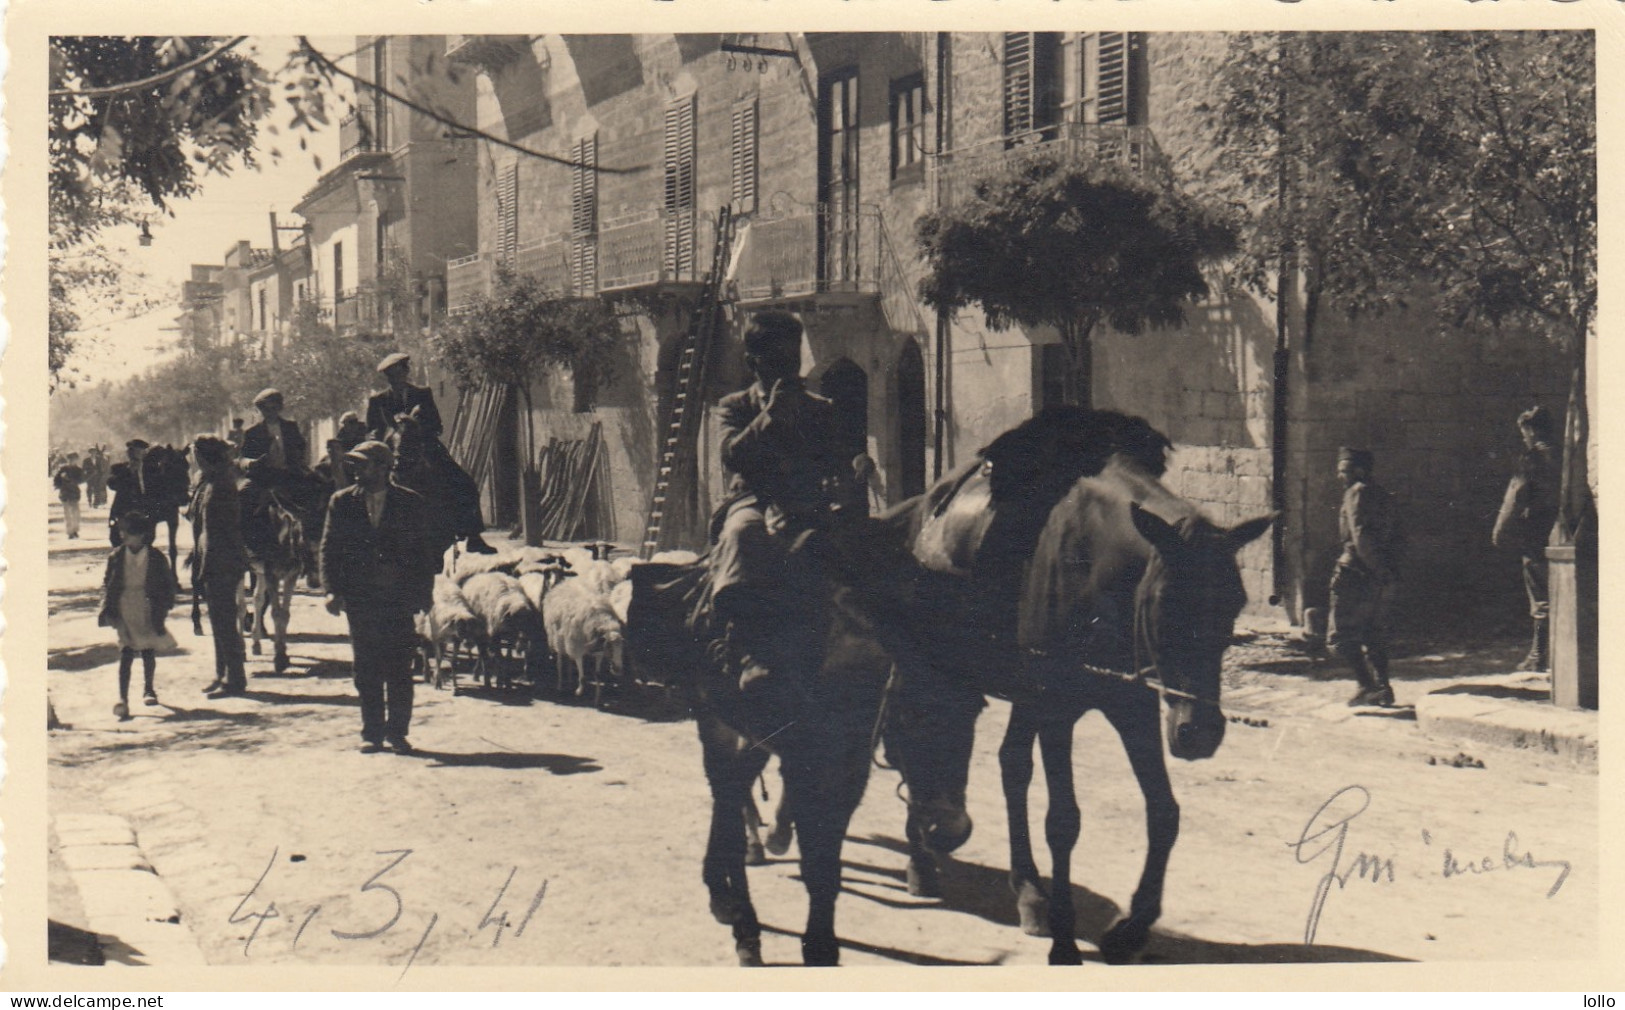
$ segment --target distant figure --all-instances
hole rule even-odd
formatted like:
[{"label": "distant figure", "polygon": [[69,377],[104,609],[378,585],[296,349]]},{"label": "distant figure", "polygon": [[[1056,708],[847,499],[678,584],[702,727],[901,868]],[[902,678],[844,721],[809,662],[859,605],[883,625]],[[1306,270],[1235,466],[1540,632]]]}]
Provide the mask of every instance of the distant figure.
[{"label": "distant figure", "polygon": [[855,491],[853,495],[854,503],[863,514],[873,514],[884,510],[885,504],[880,477],[875,461],[865,452],[853,458],[852,465]]},{"label": "distant figure", "polygon": [[79,463],[79,453],[70,451],[53,475],[53,483],[57,490],[63,511],[66,535],[68,539],[78,539],[81,520],[81,511],[80,507],[81,491],[80,485],[85,481],[85,474]]},{"label": "distant figure", "polygon": [[346,411],[340,416],[335,437],[347,453],[368,438],[368,429],[355,411]]},{"label": "distant figure", "polygon": [[105,507],[108,475],[108,458],[100,446],[93,445],[87,451],[84,458],[83,467],[85,475],[85,496],[87,506],[93,509]]},{"label": "distant figure", "polygon": [[245,649],[237,623],[237,590],[249,565],[243,538],[240,504],[233,461],[234,447],[217,437],[200,435],[193,441],[192,456],[201,473],[188,510],[193,532],[192,587],[207,605],[215,656],[215,679],[203,689],[212,698],[246,693]]},{"label": "distant figure", "polygon": [[1388,677],[1390,620],[1398,583],[1402,539],[1399,518],[1392,495],[1376,483],[1372,475],[1374,462],[1371,452],[1344,447],[1339,454],[1338,475],[1346,486],[1338,518],[1342,549],[1331,583],[1330,645],[1337,656],[1352,667],[1360,687],[1349,705],[1393,706],[1395,699]]},{"label": "distant figure", "polygon": [[1559,453],[1554,447],[1554,421],[1547,409],[1537,406],[1520,414],[1517,423],[1525,448],[1508,486],[1492,532],[1492,543],[1499,548],[1514,550],[1521,556],[1523,581],[1533,624],[1531,650],[1518,667],[1523,671],[1550,672],[1548,573],[1545,549],[1558,515],[1561,474]]},{"label": "distant figure", "polygon": [[152,706],[159,704],[155,689],[156,650],[177,648],[174,638],[165,630],[164,620],[175,599],[174,580],[165,556],[152,546],[154,527],[152,519],[141,511],[125,512],[120,521],[122,544],[109,556],[104,576],[102,608],[98,617],[98,626],[116,628],[121,649],[119,669],[119,700],[113,711],[121,722],[129,718],[128,691],[134,657],[139,653],[143,665],[145,705]]},{"label": "distant figure", "polygon": [[109,533],[111,542],[115,547],[124,542],[118,528],[122,516],[131,512],[141,511],[149,520],[162,513],[166,505],[162,473],[146,458],[151,445],[143,439],[135,438],[126,443],[127,462],[112,465],[107,485],[114,495],[109,514]]},{"label": "distant figure", "polygon": [[363,753],[378,752],[386,742],[399,754],[414,750],[407,739],[413,704],[412,660],[415,640],[413,614],[430,607],[434,577],[442,564],[436,527],[424,497],[391,481],[393,454],[385,443],[370,439],[353,448],[348,457],[355,471],[356,484],[332,495],[320,551],[322,579],[329,613],[347,615],[353,651],[353,677],[361,702]]},{"label": "distant figure", "polygon": [[416,419],[417,434],[421,439],[422,462],[429,475],[428,482],[433,486],[417,488],[438,508],[448,510],[447,523],[454,538],[466,540],[466,549],[472,553],[496,553],[483,539],[484,521],[481,513],[479,489],[473,480],[451,456],[441,441],[444,427],[431,389],[410,383],[411,360],[408,354],[396,351],[382,359],[376,368],[388,381],[388,388],[369,397],[365,425],[370,438],[386,442],[399,426],[399,418],[410,416]]},{"label": "distant figure", "polygon": [[225,438],[231,449],[231,454],[234,459],[241,456],[245,438],[244,419],[240,417],[233,417],[232,428]]}]

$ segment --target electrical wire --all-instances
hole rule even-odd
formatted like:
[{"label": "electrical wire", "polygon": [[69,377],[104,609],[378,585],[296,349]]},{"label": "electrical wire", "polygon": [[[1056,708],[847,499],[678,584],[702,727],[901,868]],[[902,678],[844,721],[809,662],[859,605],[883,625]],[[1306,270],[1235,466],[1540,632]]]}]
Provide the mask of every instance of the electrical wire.
[{"label": "electrical wire", "polygon": [[131,82],[86,89],[63,88],[50,90],[47,95],[52,98],[63,97],[88,98],[109,96],[141,90],[177,77],[216,58],[247,40],[249,36],[239,36],[194,59],[146,78]]}]

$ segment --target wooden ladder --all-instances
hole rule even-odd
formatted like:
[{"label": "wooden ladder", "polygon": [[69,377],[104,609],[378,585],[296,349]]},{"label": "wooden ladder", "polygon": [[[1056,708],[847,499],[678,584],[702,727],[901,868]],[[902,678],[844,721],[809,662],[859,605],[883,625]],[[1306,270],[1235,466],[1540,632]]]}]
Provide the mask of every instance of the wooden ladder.
[{"label": "wooden ladder", "polygon": [[730,207],[724,206],[718,213],[715,243],[709,272],[705,277],[679,357],[677,380],[640,556],[646,560],[660,549],[668,505],[680,467],[692,459],[697,450],[700,420],[703,416],[706,362],[723,323],[723,283],[728,269],[733,233],[733,220]]}]

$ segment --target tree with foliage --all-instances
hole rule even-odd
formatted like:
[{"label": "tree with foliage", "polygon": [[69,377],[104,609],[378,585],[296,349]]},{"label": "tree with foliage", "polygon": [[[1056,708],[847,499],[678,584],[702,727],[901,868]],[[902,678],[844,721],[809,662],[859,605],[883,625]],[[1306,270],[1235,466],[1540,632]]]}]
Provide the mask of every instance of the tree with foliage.
[{"label": "tree with foliage", "polygon": [[490,382],[516,389],[526,404],[528,455],[534,461],[536,450],[534,432],[530,430],[531,386],[550,368],[568,369],[580,390],[594,389],[613,381],[617,349],[623,339],[620,326],[610,306],[598,299],[560,298],[545,288],[536,277],[499,267],[492,293],[476,297],[465,311],[449,318],[435,339],[438,358],[466,389]]},{"label": "tree with foliage", "polygon": [[1564,507],[1558,537],[1568,543],[1592,507],[1585,461],[1589,424],[1585,390],[1585,347],[1597,305],[1596,236],[1595,43],[1591,32],[1241,34],[1232,38],[1214,106],[1223,175],[1234,181],[1234,196],[1259,209],[1243,236],[1242,271],[1255,288],[1268,292],[1286,256],[1304,272],[1310,324],[1321,305],[1351,313],[1403,309],[1408,298],[1430,289],[1447,324],[1524,322],[1545,331],[1572,355],[1573,374],[1565,450]]},{"label": "tree with foliage", "polygon": [[1130,335],[1183,321],[1185,303],[1208,293],[1203,266],[1235,250],[1234,228],[1222,214],[1172,188],[1111,162],[1078,159],[1048,153],[1016,159],[972,185],[969,199],[922,217],[917,234],[929,268],[919,290],[927,305],[952,312],[976,304],[996,332],[1015,324],[1056,328],[1068,353],[1067,400],[1088,405],[1092,379],[1091,334],[1101,322]]}]

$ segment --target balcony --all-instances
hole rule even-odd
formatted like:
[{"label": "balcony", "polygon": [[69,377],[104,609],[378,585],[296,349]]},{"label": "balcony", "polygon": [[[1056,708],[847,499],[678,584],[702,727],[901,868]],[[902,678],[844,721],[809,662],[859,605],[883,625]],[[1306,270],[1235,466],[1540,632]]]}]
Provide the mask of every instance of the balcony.
[{"label": "balcony", "polygon": [[447,35],[446,40],[446,55],[449,60],[489,72],[496,71],[522,56],[530,47],[530,37],[525,35]]},{"label": "balcony", "polygon": [[386,152],[386,138],[381,127],[383,121],[378,107],[369,103],[359,103],[355,110],[340,121],[340,163],[362,154]]},{"label": "balcony", "polygon": [[535,277],[546,292],[561,297],[569,297],[574,294],[570,268],[570,245],[564,237],[555,236],[545,240],[520,249],[516,252],[514,266],[519,273]]},{"label": "balcony", "polygon": [[826,293],[881,294],[881,268],[887,257],[877,210],[865,206],[857,212],[838,210],[826,205],[815,205],[751,223],[735,272],[739,299],[748,302],[780,300]]},{"label": "balcony", "polygon": [[1171,179],[1171,170],[1149,127],[1118,124],[1092,124],[1064,123],[1012,137],[1006,137],[953,151],[938,163],[937,178],[942,203],[949,205],[971,198],[976,181],[1004,168],[1042,157],[1055,156],[1067,161],[1113,162],[1151,181],[1165,183]]},{"label": "balcony", "polygon": [[490,290],[492,273],[490,260],[479,253],[447,262],[446,297],[448,312],[454,314],[465,311],[476,296],[488,294]]},{"label": "balcony", "polygon": [[696,284],[702,282],[710,267],[710,256],[715,239],[715,222],[691,210],[675,214],[645,212],[607,221],[600,226],[598,236],[598,290],[603,293],[670,284]]}]

